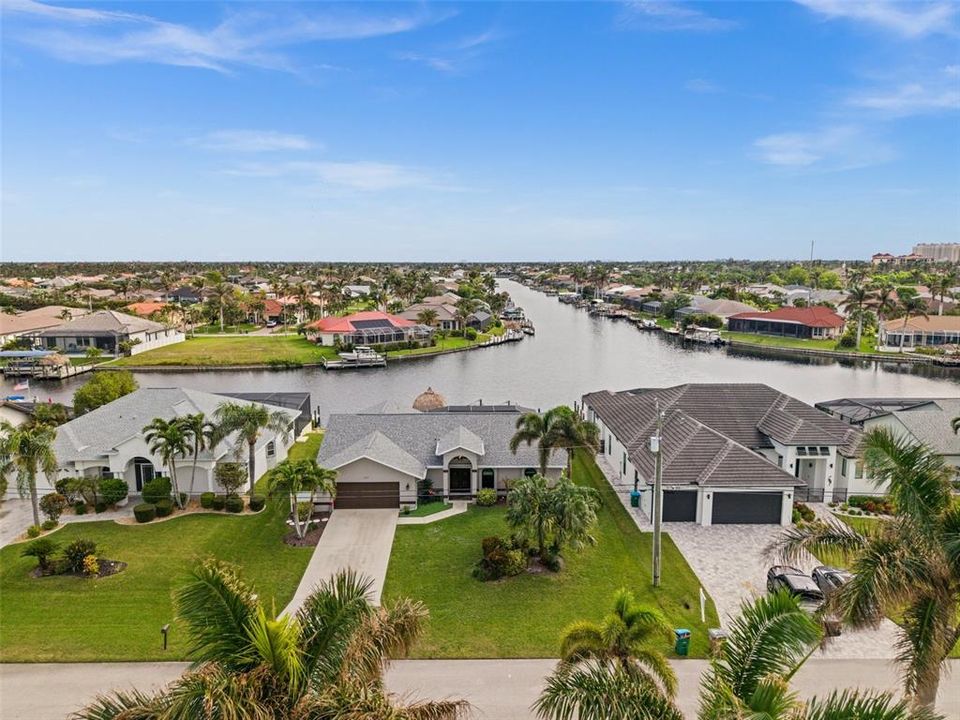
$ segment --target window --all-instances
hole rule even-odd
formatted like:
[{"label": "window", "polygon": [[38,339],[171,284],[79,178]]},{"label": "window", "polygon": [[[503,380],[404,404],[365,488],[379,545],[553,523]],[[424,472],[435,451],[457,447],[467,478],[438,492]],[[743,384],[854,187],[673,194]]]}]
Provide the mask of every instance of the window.
[{"label": "window", "polygon": [[807,452],[807,448],[805,447],[797,447],[796,450],[796,454],[799,456],[806,456]]},{"label": "window", "polygon": [[777,457],[777,461],[778,467],[783,467],[783,461],[784,459],[782,455],[778,455]]},{"label": "window", "polygon": [[527,477],[532,477],[536,474],[536,470],[533,468],[526,468],[524,471],[524,476]]},{"label": "window", "polygon": [[607,448],[607,453],[610,454],[612,453],[612,436],[608,435]]},{"label": "window", "polygon": [[859,479],[863,478],[863,464],[858,461],[854,461],[854,468],[855,478]]},{"label": "window", "polygon": [[621,470],[621,475],[627,474],[626,473],[626,456],[625,452],[622,453]]},{"label": "window", "polygon": [[276,454],[275,441],[269,441],[266,446],[266,455],[269,459],[269,457],[274,457]]},{"label": "window", "polygon": [[481,472],[481,488],[486,489],[495,489],[495,476],[493,468],[484,468]]}]

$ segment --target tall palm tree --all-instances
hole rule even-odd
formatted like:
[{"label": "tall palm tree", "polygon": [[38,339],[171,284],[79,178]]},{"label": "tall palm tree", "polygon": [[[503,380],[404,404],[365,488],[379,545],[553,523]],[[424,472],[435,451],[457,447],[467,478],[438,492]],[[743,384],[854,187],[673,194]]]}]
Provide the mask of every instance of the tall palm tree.
[{"label": "tall palm tree", "polygon": [[335,498],[337,472],[321,467],[312,459],[293,461],[286,459],[273,468],[269,475],[269,490],[271,494],[281,490],[289,496],[292,520],[297,537],[302,539],[306,531],[305,524],[300,522],[298,508],[298,494],[309,491],[309,501],[312,508],[316,493],[328,493]]},{"label": "tall palm tree", "polygon": [[509,446],[514,455],[522,442],[529,446],[536,442],[538,446],[540,475],[545,475],[550,453],[556,449],[564,449],[567,453],[567,476],[572,478],[572,459],[574,451],[578,448],[587,448],[595,454],[599,449],[600,438],[599,431],[595,424],[581,419],[569,406],[557,406],[542,414],[534,412],[526,413],[518,418],[516,424],[517,432],[512,436]]},{"label": "tall palm tree", "polygon": [[476,308],[476,300],[469,298],[460,298],[455,304],[455,314],[461,329],[466,329],[467,318],[473,313]]},{"label": "tall palm tree", "polygon": [[183,505],[180,495],[178,481],[176,463],[178,457],[185,457],[191,452],[191,444],[186,430],[179,417],[169,421],[162,418],[155,418],[152,422],[143,428],[144,438],[148,445],[151,453],[160,456],[170,475],[172,490],[176,504],[182,509]]},{"label": "tall palm tree", "polygon": [[215,445],[216,428],[215,424],[209,421],[202,412],[185,416],[179,419],[182,428],[184,432],[192,454],[192,464],[189,497],[193,495],[194,486],[199,454]]},{"label": "tall palm tree", "polygon": [[428,612],[421,603],[404,599],[376,608],[366,599],[372,584],[347,569],[318,584],[296,615],[273,616],[231,566],[211,559],[194,570],[191,581],[174,594],[175,611],[190,640],[189,653],[195,664],[181,677],[156,693],[118,691],[101,697],[73,716],[77,720],[96,720],[198,718],[206,720],[288,720],[359,719],[378,720],[455,720],[465,714],[468,704],[460,700],[424,701],[401,706],[384,688],[383,673],[390,658],[405,655],[420,633]]},{"label": "tall palm tree", "polygon": [[216,439],[219,440],[237,432],[238,453],[244,442],[247,446],[248,454],[248,473],[251,495],[254,491],[256,455],[256,444],[264,430],[274,431],[286,442],[290,434],[291,422],[288,416],[280,410],[271,411],[264,405],[257,403],[246,403],[224,402],[217,407],[215,414],[217,425]]},{"label": "tall palm tree", "polygon": [[944,307],[944,298],[950,293],[952,288],[957,284],[958,280],[957,272],[953,270],[949,270],[933,275],[928,281],[929,288],[934,297],[939,297],[938,315],[942,316]]},{"label": "tall palm tree", "polygon": [[901,330],[899,346],[899,352],[903,353],[907,325],[912,317],[928,317],[926,303],[918,295],[902,292],[898,308],[903,317],[903,322]]},{"label": "tall palm tree", "polygon": [[875,287],[873,299],[871,303],[880,321],[888,319],[894,315],[897,309],[897,301],[895,293],[895,288],[890,284],[886,282],[881,282]]},{"label": "tall palm tree", "polygon": [[960,640],[960,545],[960,506],[953,499],[950,482],[952,472],[941,457],[923,445],[915,444],[883,427],[867,432],[863,442],[866,470],[878,488],[887,484],[898,514],[860,530],[838,522],[812,524],[787,530],[771,549],[785,559],[796,560],[808,551],[816,554],[830,548],[846,552],[852,559],[853,580],[832,597],[836,611],[855,627],[876,625],[883,614],[903,617],[899,628],[898,661],[902,668],[905,692],[925,707],[933,704],[937,692],[940,671],[955,644]]},{"label": "tall palm tree", "polygon": [[538,446],[539,471],[541,475],[545,475],[550,456],[553,449],[549,444],[551,436],[550,429],[556,414],[551,411],[542,414],[531,412],[521,415],[516,422],[516,431],[510,440],[509,447],[514,455],[522,442],[529,446],[536,442]]},{"label": "tall palm tree", "polygon": [[868,289],[861,285],[854,285],[850,287],[847,300],[847,305],[852,305],[856,308],[857,316],[856,349],[859,351],[861,344],[863,325],[863,317],[865,306],[872,300],[873,295]]},{"label": "tall palm tree", "polygon": [[583,620],[572,623],[561,633],[561,663],[576,664],[591,660],[607,663],[614,663],[647,677],[648,682],[658,687],[661,692],[671,699],[675,696],[677,687],[676,677],[666,658],[660,651],[649,648],[649,644],[655,637],[667,642],[673,637],[672,628],[659,609],[637,603],[632,592],[623,587],[614,594],[612,611],[599,623]]},{"label": "tall palm tree", "polygon": [[38,473],[42,472],[49,478],[54,478],[58,468],[58,463],[52,446],[57,434],[55,427],[44,424],[27,424],[16,427],[6,421],[0,421],[0,479],[15,470],[17,475],[18,491],[21,497],[30,494],[34,525],[40,525],[39,502],[36,482]]},{"label": "tall palm tree", "polygon": [[220,331],[224,332],[224,319],[226,308],[234,301],[236,290],[233,286],[228,283],[220,281],[210,286],[207,290],[209,301],[216,310]]}]

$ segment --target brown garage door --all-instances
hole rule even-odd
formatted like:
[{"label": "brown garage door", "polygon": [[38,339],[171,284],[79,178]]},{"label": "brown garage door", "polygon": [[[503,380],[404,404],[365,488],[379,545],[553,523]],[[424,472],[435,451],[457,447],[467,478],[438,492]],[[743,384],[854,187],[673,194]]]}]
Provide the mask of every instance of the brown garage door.
[{"label": "brown garage door", "polygon": [[337,492],[334,504],[335,509],[399,508],[399,482],[359,482],[357,483],[337,483]]}]

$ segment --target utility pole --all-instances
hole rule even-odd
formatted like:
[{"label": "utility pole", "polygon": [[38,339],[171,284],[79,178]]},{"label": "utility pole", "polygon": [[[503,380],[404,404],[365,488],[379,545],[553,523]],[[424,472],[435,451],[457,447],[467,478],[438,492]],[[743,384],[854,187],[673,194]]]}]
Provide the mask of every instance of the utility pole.
[{"label": "utility pole", "polygon": [[659,407],[659,400],[657,399],[655,404],[656,418],[656,434],[650,438],[650,450],[655,456],[655,476],[653,506],[653,557],[652,561],[653,587],[659,587],[661,580],[661,543],[663,494],[662,489],[662,459],[661,444],[663,417]]}]

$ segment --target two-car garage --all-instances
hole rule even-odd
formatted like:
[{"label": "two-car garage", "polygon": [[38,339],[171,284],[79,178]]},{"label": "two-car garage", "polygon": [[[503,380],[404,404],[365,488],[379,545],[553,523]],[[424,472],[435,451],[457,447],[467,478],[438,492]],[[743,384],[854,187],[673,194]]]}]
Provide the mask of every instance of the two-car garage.
[{"label": "two-car garage", "polygon": [[389,482],[338,482],[334,507],[340,509],[400,508],[400,495],[399,482],[393,481]]},{"label": "two-car garage", "polygon": [[[784,492],[715,492],[703,491],[703,504],[709,503],[710,524],[780,524],[784,500]],[[690,490],[663,490],[663,522],[698,522],[698,496],[702,493],[692,489]]]}]

